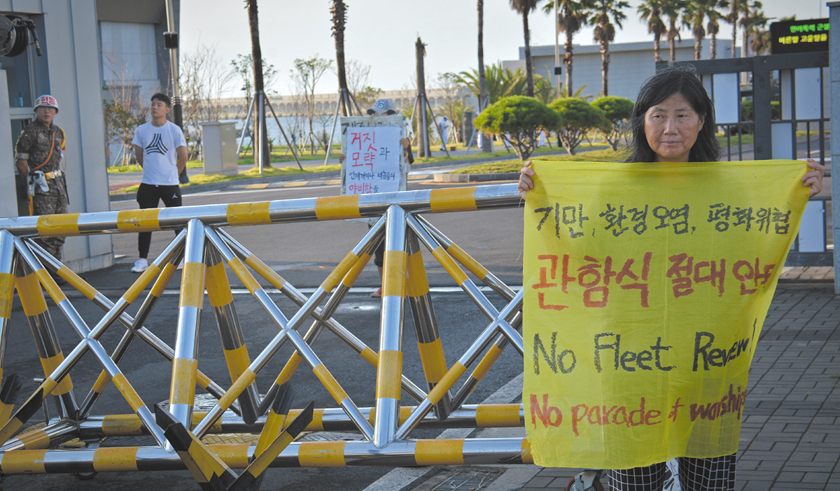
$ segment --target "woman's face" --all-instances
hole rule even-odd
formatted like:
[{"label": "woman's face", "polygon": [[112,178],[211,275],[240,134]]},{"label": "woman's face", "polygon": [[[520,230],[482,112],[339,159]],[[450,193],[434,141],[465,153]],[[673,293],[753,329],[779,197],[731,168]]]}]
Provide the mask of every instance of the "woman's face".
[{"label": "woman's face", "polygon": [[682,94],[675,93],[660,103],[651,107],[646,111],[644,125],[646,139],[650,147],[656,154],[655,162],[688,162],[689,154],[703,126],[704,120],[695,111]]}]

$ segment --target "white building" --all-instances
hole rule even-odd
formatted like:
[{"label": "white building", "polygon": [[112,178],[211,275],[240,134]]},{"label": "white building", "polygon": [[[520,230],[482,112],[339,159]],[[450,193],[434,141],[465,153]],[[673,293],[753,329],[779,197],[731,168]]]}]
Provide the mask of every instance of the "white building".
[{"label": "white building", "polygon": [[[13,57],[0,57],[0,216],[19,216],[15,182],[14,146],[21,129],[34,119],[33,102],[40,94],[52,94],[57,100],[61,109],[55,121],[66,133],[67,182],[70,213],[109,211],[109,194],[106,170],[106,143],[102,101],[107,97],[102,88],[113,78],[113,71],[103,70],[103,47],[114,53],[114,59],[128,67],[130,73],[137,74],[138,90],[165,84],[168,74],[168,56],[161,56],[162,48],[158,46],[165,22],[164,0],[0,0],[0,16],[14,16],[33,20],[43,55],[38,57],[32,45],[24,53]],[[69,237],[64,247],[64,262],[72,269],[79,272],[107,267],[113,264],[112,244],[110,236]]]},{"label": "white building", "polygon": [[[655,73],[655,67],[652,41],[631,43],[610,43],[610,61],[608,75],[608,89],[609,95],[635,100],[639,90],[645,80]],[[602,89],[601,60],[600,45],[574,45],[573,76],[572,84],[574,90],[586,85],[582,95],[598,95]],[[534,71],[544,77],[548,77],[554,86],[555,46],[531,46],[531,52]],[[676,42],[675,55],[676,62],[694,60],[694,39],[686,37]],[[717,38],[717,58],[731,58],[731,39]],[[525,66],[525,58],[524,47],[519,47],[519,60],[503,61],[503,67],[513,69]],[[710,41],[707,36],[702,45],[702,59],[709,59]],[[669,60],[669,47],[667,42],[661,42],[661,56],[664,61]],[[561,82],[565,84],[565,66],[561,63],[566,50],[560,44],[560,63],[564,71],[560,78]],[[741,51],[736,46],[736,56]]]}]

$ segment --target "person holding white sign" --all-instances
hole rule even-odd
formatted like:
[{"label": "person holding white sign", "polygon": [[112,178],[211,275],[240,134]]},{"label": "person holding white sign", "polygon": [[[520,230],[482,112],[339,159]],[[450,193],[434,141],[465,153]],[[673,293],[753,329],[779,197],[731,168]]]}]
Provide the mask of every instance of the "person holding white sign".
[{"label": "person holding white sign", "polygon": [[[402,149],[402,161],[411,164],[414,160],[409,139],[401,137],[402,127],[382,126],[359,126],[341,130],[347,133],[342,151],[350,153],[351,157],[347,167],[343,172],[343,194],[366,194],[401,190],[405,189],[405,174],[397,176],[396,173],[380,169],[375,171],[376,162],[388,159],[389,148],[394,148],[397,138]],[[394,116],[399,114],[395,104],[392,99],[380,99],[366,112],[370,116]],[[384,261],[384,250],[385,246],[384,241],[376,248],[374,255],[374,264],[377,266],[381,280]],[[370,297],[381,298],[381,286]],[[346,153],[340,153],[339,162],[343,164],[347,157]],[[376,152],[367,152],[374,144],[379,146]],[[377,137],[391,141],[375,143]]]}]

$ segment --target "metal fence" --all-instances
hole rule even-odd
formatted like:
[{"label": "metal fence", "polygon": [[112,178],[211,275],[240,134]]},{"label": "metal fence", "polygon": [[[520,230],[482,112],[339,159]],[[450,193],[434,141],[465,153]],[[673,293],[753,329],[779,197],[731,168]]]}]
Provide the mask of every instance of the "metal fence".
[{"label": "metal fence", "polygon": [[[4,360],[14,291],[18,293],[37,346],[46,379],[15,412],[10,401],[17,377],[6,375],[0,395],[0,471],[5,474],[188,469],[203,489],[242,489],[254,483],[268,466],[421,465],[480,463],[532,463],[527,440],[520,438],[442,440],[412,439],[413,429],[432,427],[522,427],[525,420],[521,404],[467,406],[466,399],[508,345],[522,354],[521,320],[522,294],[513,291],[428,221],[434,213],[514,207],[521,203],[514,184],[507,185],[236,204],[0,219],[0,364]],[[381,217],[308,298],[243,246],[223,226],[244,226],[365,217]],[[36,245],[34,237],[162,231],[178,230],[177,236],[118,300],[108,298]],[[486,327],[451,367],[445,360],[421,252],[425,247],[489,320]],[[379,349],[375,352],[333,315],[380,242],[385,244]],[[376,369],[376,407],[359,407],[318,356],[316,338],[325,328]],[[134,340],[142,340],[172,364],[169,409],[150,405],[119,369]],[[205,289],[215,315],[233,385],[226,388],[198,370],[198,327]],[[231,295],[228,270],[244,284],[278,331],[256,356],[250,355]],[[175,346],[169,346],[144,325],[183,259]],[[288,380],[305,362],[333,398],[337,407],[290,411]],[[410,304],[425,380],[415,384],[402,371],[404,302]],[[72,438],[152,435],[153,445],[66,450],[58,446]],[[92,353],[103,371],[80,404],[77,400],[70,372],[85,353]],[[81,340],[67,355],[63,354],[42,292],[46,291]],[[55,273],[106,313],[91,327],[49,273]],[[91,413],[98,398],[111,382],[135,412],[131,414],[96,416]],[[295,349],[264,396],[257,390],[255,380],[284,344]],[[364,437],[361,441],[293,442],[299,431],[356,430]],[[209,433],[259,432],[257,445],[208,445],[200,439]],[[60,413],[43,428],[21,430],[50,398]],[[256,278],[267,281],[300,307],[288,318]],[[116,324],[122,324],[125,333],[114,351],[108,354],[99,339]],[[196,384],[218,400],[208,412],[194,413]],[[470,272],[507,303],[499,310],[464,272]],[[151,287],[134,317],[125,310]],[[413,408],[399,404],[404,393],[418,402]]]},{"label": "metal fence", "polygon": [[[829,52],[804,53],[680,62],[694,66],[715,105],[716,122],[727,143],[723,147],[723,158],[729,160],[801,159],[812,158],[828,167],[827,177],[831,175],[830,127]],[[833,243],[831,210],[829,188],[825,192],[810,201],[802,221],[798,237],[785,266],[833,266]],[[657,71],[667,67],[669,62],[657,63]]]}]

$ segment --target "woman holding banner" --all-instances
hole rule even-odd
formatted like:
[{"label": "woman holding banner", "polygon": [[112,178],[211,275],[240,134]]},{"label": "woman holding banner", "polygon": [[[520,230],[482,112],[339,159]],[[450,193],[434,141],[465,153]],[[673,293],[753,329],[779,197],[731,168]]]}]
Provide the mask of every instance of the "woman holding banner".
[{"label": "woman holding banner", "polygon": [[[714,162],[720,158],[720,148],[715,136],[716,127],[713,103],[691,67],[675,67],[662,70],[648,80],[641,89],[631,117],[633,136],[632,154],[627,162]],[[735,484],[735,468],[736,456],[734,454],[713,458],[679,458],[679,474],[682,489],[687,491],[704,490],[733,491]],[[611,490],[658,491],[663,489],[666,466],[664,462],[649,466],[609,471]],[[801,179],[803,185],[810,188],[810,195],[814,196],[821,191],[825,167],[809,159],[806,164],[810,169]],[[522,168],[517,190],[523,199],[535,187],[532,179],[535,174],[530,161]]]}]

